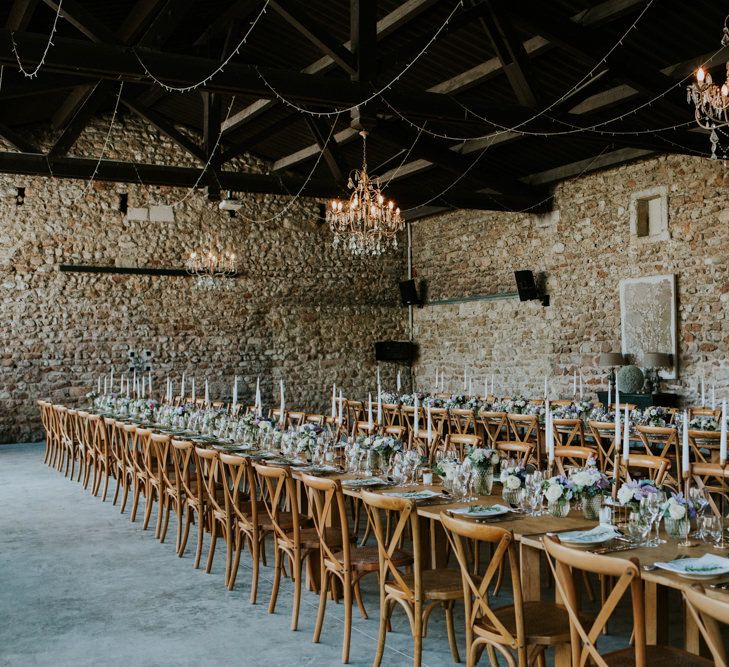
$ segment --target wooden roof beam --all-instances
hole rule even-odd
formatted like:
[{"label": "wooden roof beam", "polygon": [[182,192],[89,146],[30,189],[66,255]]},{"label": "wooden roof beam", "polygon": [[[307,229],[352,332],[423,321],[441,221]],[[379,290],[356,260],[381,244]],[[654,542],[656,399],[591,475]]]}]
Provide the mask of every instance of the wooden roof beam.
[{"label": "wooden roof beam", "polygon": [[100,42],[117,43],[117,38],[113,31],[106,27],[103,23],[99,21],[84,7],[74,0],[64,0],[60,3],[56,0],[43,0],[44,3],[51,8],[54,12],[59,10],[60,4],[60,15],[69,23],[90,40],[94,42]]},{"label": "wooden roof beam", "polygon": [[25,31],[40,0],[14,0],[6,24],[6,28],[11,31]]},{"label": "wooden roof beam", "polygon": [[333,135],[327,143],[331,130],[321,119],[310,116],[306,116],[305,120],[318,146],[320,151],[323,151],[323,157],[335,182],[341,186],[339,187],[344,187],[345,176],[348,172],[346,165],[338,149],[337,144],[333,139]]}]

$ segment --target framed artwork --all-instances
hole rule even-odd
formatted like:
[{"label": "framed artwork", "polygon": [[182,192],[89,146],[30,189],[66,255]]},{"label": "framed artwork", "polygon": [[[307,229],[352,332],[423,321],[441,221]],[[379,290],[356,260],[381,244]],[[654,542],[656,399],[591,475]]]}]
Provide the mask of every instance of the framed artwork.
[{"label": "framed artwork", "polygon": [[621,350],[624,355],[633,355],[636,364],[640,365],[644,353],[654,352],[671,354],[674,362],[673,369],[659,369],[660,377],[666,379],[676,379],[678,375],[677,348],[677,325],[676,282],[674,273],[621,280],[619,284],[621,321]]}]

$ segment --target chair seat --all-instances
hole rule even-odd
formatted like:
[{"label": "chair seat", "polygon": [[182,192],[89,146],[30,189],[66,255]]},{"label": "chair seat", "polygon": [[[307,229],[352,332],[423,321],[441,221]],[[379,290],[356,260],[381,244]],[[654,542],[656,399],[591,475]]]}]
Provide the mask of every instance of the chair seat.
[{"label": "chair seat", "polygon": [[[554,645],[570,641],[570,630],[568,613],[565,608],[552,603],[539,601],[523,602],[524,626],[527,644]],[[493,610],[495,615],[511,635],[516,635],[516,624],[513,604]],[[480,627],[489,632],[496,632],[495,628],[484,617],[475,626],[476,632]]]},{"label": "chair seat", "polygon": [[[311,549],[318,549],[320,545],[319,536],[315,527],[303,528],[300,532],[300,540],[303,547]],[[336,548],[341,547],[342,542],[340,529],[334,528],[325,528],[325,541],[329,548]]]},{"label": "chair seat", "polygon": [[[648,645],[646,649],[646,664],[652,667],[706,667],[714,664],[713,660],[689,653],[681,649],[665,646],[654,646]],[[630,667],[636,664],[634,650],[632,647],[609,653],[601,656],[610,667]]]},{"label": "chair seat", "polygon": [[[350,558],[352,569],[360,571],[375,571],[379,569],[379,555],[377,546],[355,546],[350,551]],[[395,566],[400,567],[412,563],[412,556],[407,552],[397,549],[394,553],[392,559]],[[339,552],[334,555],[338,562],[343,562],[344,557],[343,552]]]},{"label": "chair seat", "polygon": [[[442,568],[422,571],[422,587],[424,598],[432,600],[448,600],[461,599],[463,595],[463,588],[460,570]],[[396,595],[405,593],[399,582],[392,580],[385,583],[385,590]],[[414,590],[414,573],[403,574],[403,580],[410,590]]]}]

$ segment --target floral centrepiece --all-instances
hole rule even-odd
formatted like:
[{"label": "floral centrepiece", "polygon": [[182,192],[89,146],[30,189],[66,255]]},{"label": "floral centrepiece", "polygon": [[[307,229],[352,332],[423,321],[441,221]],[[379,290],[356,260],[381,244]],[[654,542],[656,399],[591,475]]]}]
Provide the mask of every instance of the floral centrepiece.
[{"label": "floral centrepiece", "polygon": [[548,510],[553,516],[564,517],[569,513],[571,500],[574,496],[574,486],[571,480],[562,475],[557,475],[545,480],[542,484],[542,489],[548,504]]},{"label": "floral centrepiece", "polygon": [[637,409],[631,413],[631,420],[635,423],[641,425],[655,427],[664,427],[670,422],[670,414],[664,407],[653,406],[641,411]]},{"label": "floral centrepiece", "polygon": [[683,493],[679,492],[672,495],[662,507],[661,512],[664,519],[664,523],[666,531],[670,536],[676,539],[685,539],[690,529],[690,521],[695,518],[697,514],[695,504],[690,500],[685,498]]},{"label": "floral centrepiece", "polygon": [[632,481],[624,483],[617,492],[617,499],[620,504],[624,506],[629,506],[634,509],[639,509],[641,500],[650,494],[656,494],[660,491],[651,480],[641,480],[639,481]]},{"label": "floral centrepiece", "polygon": [[695,417],[689,421],[689,427],[691,430],[708,431],[718,431],[720,427],[719,423],[711,417]]},{"label": "floral centrepiece", "polygon": [[599,511],[602,504],[602,498],[609,493],[611,487],[611,483],[607,476],[596,467],[593,464],[585,468],[579,469],[571,473],[569,479],[573,486],[574,497],[581,501],[584,517],[595,520],[599,518]]},{"label": "floral centrepiece", "polygon": [[520,465],[507,464],[501,468],[500,480],[503,487],[502,496],[507,503],[511,505],[518,505],[518,496],[520,491],[523,487],[526,479],[526,471],[524,466]]},{"label": "floral centrepiece", "polygon": [[471,462],[474,473],[474,489],[477,494],[482,495],[490,495],[493,487],[494,467],[499,463],[500,459],[497,450],[490,448],[481,448],[469,448],[467,455],[467,459]]}]

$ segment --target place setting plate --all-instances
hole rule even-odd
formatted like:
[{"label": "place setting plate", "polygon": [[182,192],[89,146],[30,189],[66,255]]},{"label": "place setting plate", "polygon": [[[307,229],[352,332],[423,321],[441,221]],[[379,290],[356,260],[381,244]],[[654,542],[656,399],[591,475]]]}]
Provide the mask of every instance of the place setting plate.
[{"label": "place setting plate", "polygon": [[512,509],[500,504],[493,505],[476,505],[450,510],[450,514],[458,515],[466,518],[481,519],[485,519],[503,516],[512,513]]},{"label": "place setting plate", "polygon": [[680,558],[670,562],[656,562],[655,566],[660,569],[674,573],[683,578],[691,580],[700,581],[706,580],[729,574],[729,558],[718,556],[711,554],[707,554],[697,558]]},{"label": "place setting plate", "polygon": [[620,532],[615,526],[607,525],[600,525],[588,530],[577,530],[561,532],[558,535],[560,542],[567,546],[588,548],[603,545],[621,536]]},{"label": "place setting plate", "polygon": [[367,478],[359,478],[344,480],[341,481],[343,487],[356,489],[357,488],[363,488],[379,486],[387,486],[388,482],[378,477],[371,477]]}]

